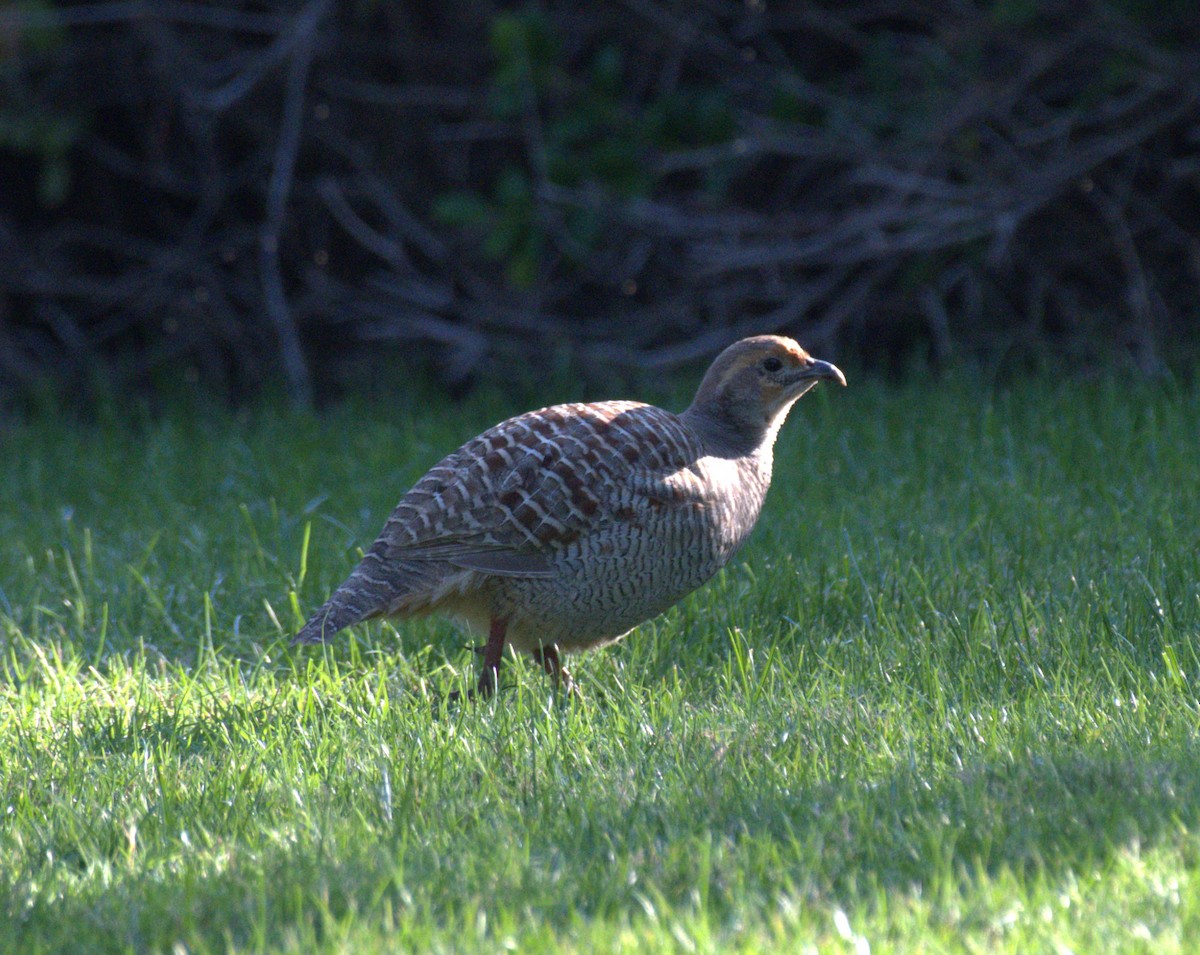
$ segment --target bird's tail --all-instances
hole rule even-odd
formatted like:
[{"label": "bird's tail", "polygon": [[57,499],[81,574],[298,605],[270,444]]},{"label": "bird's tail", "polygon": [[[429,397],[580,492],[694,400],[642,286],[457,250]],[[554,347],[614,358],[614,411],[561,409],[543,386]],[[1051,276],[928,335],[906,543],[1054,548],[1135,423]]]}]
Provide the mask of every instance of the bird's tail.
[{"label": "bird's tail", "polygon": [[340,589],[312,615],[302,628],[291,640],[292,644],[312,644],[325,642],[341,630],[374,615],[369,613],[365,614],[356,606],[339,600]]},{"label": "bird's tail", "polygon": [[373,554],[369,554],[350,576],[310,618],[292,640],[292,644],[310,644],[324,642],[346,627],[395,611],[404,589],[391,575],[381,573]]}]

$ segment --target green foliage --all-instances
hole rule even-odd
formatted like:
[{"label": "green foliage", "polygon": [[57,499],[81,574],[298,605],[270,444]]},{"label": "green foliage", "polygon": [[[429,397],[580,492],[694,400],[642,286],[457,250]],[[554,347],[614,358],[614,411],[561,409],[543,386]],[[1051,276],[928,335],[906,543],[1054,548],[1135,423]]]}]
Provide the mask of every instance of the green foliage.
[{"label": "green foliage", "polygon": [[[1160,26],[1165,22],[1194,16],[1196,8],[1193,0],[1106,0],[1106,7],[1116,11],[1146,26]],[[1169,43],[1174,39],[1169,35],[1162,38]]]},{"label": "green foliage", "polygon": [[543,231],[534,224],[536,211],[531,184],[527,175],[518,167],[510,166],[505,168],[495,185],[493,196],[484,199],[469,191],[447,192],[435,198],[431,209],[436,217],[446,224],[473,231],[481,235],[483,252],[490,258],[503,263],[508,281],[516,288],[530,288],[537,279],[545,237]]},{"label": "green foliage", "polygon": [[[53,5],[43,0],[22,0],[14,5],[16,11],[31,14],[32,24],[25,28],[13,25],[11,35],[0,37],[0,90],[7,94],[0,99],[7,102],[0,106],[0,149],[33,156],[40,165],[36,196],[43,207],[52,208],[61,205],[67,197],[71,182],[70,150],[80,138],[84,125],[79,116],[67,111],[51,113],[37,104],[29,102],[22,95],[28,82],[23,74],[29,69],[29,61],[44,57],[59,49],[66,39],[63,28],[44,17],[53,11]],[[6,47],[10,55],[3,55]]]},{"label": "green foliage", "polygon": [[1200,499],[1194,494],[1196,387],[1152,387],[1115,376],[1095,382],[1026,380],[1000,391],[981,380],[917,381],[897,389],[851,377],[851,388],[806,396],[781,434],[768,512],[742,558],[710,585],[618,645],[574,661],[584,700],[560,703],[537,668],[510,660],[498,700],[471,708],[434,705],[447,690],[468,684],[477,664],[463,637],[437,619],[359,627],[325,650],[289,651],[284,638],[348,571],[404,489],[449,448],[514,409],[477,398],[458,406],[417,394],[336,410],[321,419],[274,409],[207,419],[183,408],[137,424],[72,425],[55,416],[5,426],[0,493],[21,505],[0,511],[0,951],[95,951],[865,951],[1184,951],[1200,930],[1200,653]]},{"label": "green foliage", "polygon": [[776,85],[773,89],[768,112],[772,119],[790,123],[815,126],[822,126],[826,119],[825,112],[783,85]]},{"label": "green foliage", "polygon": [[0,62],[19,59],[22,52],[39,56],[59,50],[67,38],[65,28],[55,18],[55,5],[49,0],[16,0],[8,5],[11,16],[0,28],[4,31],[0,36]]},{"label": "green foliage", "polygon": [[[432,213],[440,221],[478,234],[488,257],[503,264],[510,285],[526,289],[537,281],[550,236],[540,215],[529,168],[542,169],[549,184],[570,188],[595,187],[622,199],[650,196],[661,179],[654,167],[655,154],[728,142],[734,134],[734,118],[728,92],[717,86],[690,86],[663,93],[641,106],[632,102],[623,87],[624,66],[620,49],[613,44],[600,47],[578,76],[572,74],[545,12],[532,8],[496,15],[489,41],[495,63],[488,100],[490,111],[498,119],[522,126],[535,121],[539,133],[526,145],[538,155],[500,166],[490,196],[461,190],[436,197]],[[567,262],[575,262],[595,248],[602,235],[602,220],[594,208],[575,207],[565,211],[563,255]]]},{"label": "green foliage", "polygon": [[0,109],[0,148],[31,155],[37,158],[40,164],[40,174],[38,178],[38,201],[45,207],[57,207],[66,199],[72,178],[68,152],[78,140],[82,124],[74,117],[62,115],[45,115],[40,112],[17,109]]},{"label": "green foliage", "polygon": [[1005,27],[1020,27],[1030,24],[1042,15],[1042,4],[1037,0],[992,0],[988,7],[991,16],[998,26]]},{"label": "green foliage", "polygon": [[526,111],[536,105],[537,99],[565,85],[566,78],[561,69],[561,50],[548,20],[542,11],[531,8],[521,12],[498,14],[493,22],[489,40],[495,64],[488,101],[496,118],[519,121]]}]

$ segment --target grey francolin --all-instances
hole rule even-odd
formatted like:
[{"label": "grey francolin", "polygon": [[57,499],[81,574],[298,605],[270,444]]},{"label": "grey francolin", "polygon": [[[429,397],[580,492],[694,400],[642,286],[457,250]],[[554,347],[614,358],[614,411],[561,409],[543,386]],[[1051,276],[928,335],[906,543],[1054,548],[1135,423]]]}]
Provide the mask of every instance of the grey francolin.
[{"label": "grey francolin", "polygon": [[730,560],[754,528],[771,479],[774,440],[792,404],[822,378],[846,383],[836,366],[810,357],[796,342],[784,337],[758,335],[725,348],[706,373],[690,407],[680,415],[632,400],[558,405],[511,418],[482,433],[437,463],[401,500],[363,560],[294,638],[294,643],[317,643],[349,626],[374,617],[444,613],[486,640],[478,693],[493,693],[505,643],[531,654],[556,681],[571,689],[558,654],[610,643],[701,586]]}]

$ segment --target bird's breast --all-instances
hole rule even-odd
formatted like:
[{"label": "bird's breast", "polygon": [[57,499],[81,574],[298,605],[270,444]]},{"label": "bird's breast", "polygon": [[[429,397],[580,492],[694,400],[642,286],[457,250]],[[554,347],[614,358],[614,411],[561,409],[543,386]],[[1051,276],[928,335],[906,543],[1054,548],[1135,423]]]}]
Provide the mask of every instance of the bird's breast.
[{"label": "bird's breast", "polygon": [[610,640],[668,608],[716,574],[741,547],[755,525],[767,488],[760,468],[725,459],[700,457],[688,467],[666,475],[642,475],[632,479],[617,499],[610,499],[608,513],[587,532],[556,549],[553,575],[544,578],[504,581],[500,585],[507,613],[514,618],[514,636],[519,645],[521,632],[564,647],[585,646]]}]

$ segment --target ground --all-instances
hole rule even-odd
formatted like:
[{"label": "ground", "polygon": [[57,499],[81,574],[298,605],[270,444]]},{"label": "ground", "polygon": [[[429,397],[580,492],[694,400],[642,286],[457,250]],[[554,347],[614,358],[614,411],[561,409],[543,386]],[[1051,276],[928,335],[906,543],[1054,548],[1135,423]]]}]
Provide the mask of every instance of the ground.
[{"label": "ground", "polygon": [[405,488],[445,451],[517,407],[482,394],[458,406],[428,396],[300,414],[269,404],[238,414],[185,404],[159,414],[78,422],[44,411],[0,429],[0,749],[0,951],[196,951],[590,950],[1173,951],[1200,937],[1200,704],[1200,495],[1195,494],[1200,393],[1194,384],[1129,382],[1118,371],[1099,378],[996,382],[971,374],[890,386],[862,379],[803,398],[783,432],[766,516],[741,558],[712,584],[619,645],[575,660],[582,700],[561,702],[540,669],[512,659],[493,702],[445,707],[438,701],[471,682],[475,658],[450,625],[436,620],[355,628],[328,649],[289,650],[285,638],[346,574]]}]

